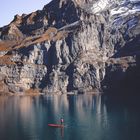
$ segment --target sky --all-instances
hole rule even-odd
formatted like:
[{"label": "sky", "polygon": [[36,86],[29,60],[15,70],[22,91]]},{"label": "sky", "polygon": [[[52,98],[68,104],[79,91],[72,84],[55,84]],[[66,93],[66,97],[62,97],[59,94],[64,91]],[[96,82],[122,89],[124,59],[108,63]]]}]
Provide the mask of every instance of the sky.
[{"label": "sky", "polygon": [[52,0],[1,0],[0,5],[0,27],[1,27],[8,24],[13,20],[14,16],[15,15],[17,14],[22,15],[23,13],[27,14],[37,10],[41,10],[44,6],[45,5],[51,1]]}]

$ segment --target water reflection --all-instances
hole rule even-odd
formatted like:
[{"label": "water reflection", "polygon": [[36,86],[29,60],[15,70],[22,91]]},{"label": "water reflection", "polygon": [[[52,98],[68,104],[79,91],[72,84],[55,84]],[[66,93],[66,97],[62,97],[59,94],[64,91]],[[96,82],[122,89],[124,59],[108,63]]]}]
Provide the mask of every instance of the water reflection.
[{"label": "water reflection", "polygon": [[[138,109],[131,109],[126,106],[117,104],[110,103],[100,96],[85,95],[73,96],[68,96],[64,95],[60,96],[48,95],[49,96],[31,97],[27,96],[11,97],[0,97],[0,140],[34,140],[59,140],[63,139],[68,140],[79,140],[77,139],[86,140],[103,140],[101,139],[108,140],[117,140],[133,138],[139,135],[138,131],[140,128],[140,122],[139,118],[140,116],[140,112],[134,112]],[[52,128],[47,125],[49,123],[53,123],[60,124],[60,118],[63,116],[65,125],[64,129],[58,129]],[[129,136],[129,131],[132,133]]]}]

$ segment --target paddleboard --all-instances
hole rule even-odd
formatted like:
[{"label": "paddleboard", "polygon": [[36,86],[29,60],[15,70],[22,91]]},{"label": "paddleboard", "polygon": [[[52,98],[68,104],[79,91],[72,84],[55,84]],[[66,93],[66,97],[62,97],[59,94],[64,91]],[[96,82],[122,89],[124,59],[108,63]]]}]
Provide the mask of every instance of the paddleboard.
[{"label": "paddleboard", "polygon": [[53,127],[57,127],[61,128],[65,126],[64,125],[56,124],[48,124],[48,126]]}]

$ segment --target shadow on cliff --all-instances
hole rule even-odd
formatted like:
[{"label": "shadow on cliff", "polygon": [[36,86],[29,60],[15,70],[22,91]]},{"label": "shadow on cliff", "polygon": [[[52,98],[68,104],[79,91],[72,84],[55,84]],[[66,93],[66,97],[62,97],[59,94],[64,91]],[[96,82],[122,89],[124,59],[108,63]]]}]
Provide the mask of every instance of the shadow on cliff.
[{"label": "shadow on cliff", "polygon": [[140,66],[140,55],[136,57],[136,64],[133,66],[129,66],[126,71],[122,71],[124,70],[120,67],[118,67],[113,70],[112,69],[112,65],[106,68],[106,75],[103,81],[102,80],[102,85],[104,92],[108,94],[119,95],[123,97],[124,96],[125,98],[126,94],[128,96],[138,96],[140,97]]},{"label": "shadow on cliff", "polygon": [[66,70],[66,73],[69,77],[68,81],[70,82],[68,82],[67,91],[69,92],[73,90],[75,90],[73,86],[73,79],[74,67],[73,63],[69,65]]},{"label": "shadow on cliff", "polygon": [[56,55],[56,49],[55,42],[51,42],[51,45],[49,49],[47,51],[47,48],[44,52],[44,57],[43,55],[44,61],[43,59],[44,65],[48,66],[47,67],[47,73],[42,80],[40,86],[41,89],[44,89],[46,86],[51,84],[50,77],[51,76],[49,76],[53,69],[53,67],[57,64],[58,64],[57,56]]},{"label": "shadow on cliff", "polygon": [[[128,67],[125,71],[119,64],[112,64],[106,67],[106,75],[102,83],[103,90],[109,94],[112,94],[124,96],[131,96],[135,95],[140,96],[140,84],[139,86],[140,80],[140,51],[139,42],[140,44],[139,36],[127,43],[126,44],[124,47],[118,49],[117,53],[111,58],[117,59],[122,58],[125,57],[134,57],[132,58],[136,61],[134,62],[129,62],[129,58],[127,61],[128,65]],[[121,63],[121,59],[120,60]]]},{"label": "shadow on cliff", "polygon": [[[47,17],[49,22],[48,23],[48,27],[52,25],[53,25],[54,21],[55,21],[55,25],[54,26],[57,28],[60,28],[68,24],[70,24],[74,22],[79,20],[79,17],[81,13],[80,9],[77,8],[79,7],[76,7],[75,3],[71,0],[70,0],[66,2],[64,1],[60,2],[60,0],[53,0],[43,8],[44,13],[48,13]],[[76,10],[78,9],[78,11]]]},{"label": "shadow on cliff", "polygon": [[132,41],[129,41],[130,39],[129,37],[126,41],[128,40],[128,42],[122,47],[121,46],[118,42],[115,47],[115,48],[117,51],[118,52],[114,54],[113,58],[116,58],[128,56],[140,55],[140,44],[139,46],[140,42],[140,38],[139,40],[140,36],[139,34],[137,37],[133,38],[133,41],[131,38]]}]

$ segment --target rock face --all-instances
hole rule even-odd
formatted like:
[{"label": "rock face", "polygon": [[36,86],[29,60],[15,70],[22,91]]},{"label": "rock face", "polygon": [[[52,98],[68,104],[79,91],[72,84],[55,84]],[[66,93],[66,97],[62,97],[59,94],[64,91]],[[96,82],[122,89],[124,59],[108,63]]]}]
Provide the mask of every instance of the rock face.
[{"label": "rock face", "polygon": [[119,88],[117,83],[123,83],[126,79],[131,81],[134,70],[138,73],[139,63],[138,59],[139,54],[140,18],[140,8],[139,10],[140,3],[137,1],[130,1],[126,0],[120,1],[106,0],[104,1],[100,0],[94,1],[96,0],[53,0],[42,9],[44,10],[34,12],[28,15],[23,14],[22,16],[16,15],[13,21],[8,25],[0,28],[0,90],[1,93],[9,92],[16,93],[25,93],[31,90],[37,89],[39,92],[48,93],[66,93],[70,92],[79,93],[85,93],[111,89]]}]

